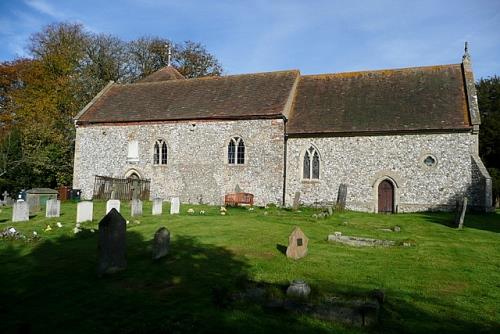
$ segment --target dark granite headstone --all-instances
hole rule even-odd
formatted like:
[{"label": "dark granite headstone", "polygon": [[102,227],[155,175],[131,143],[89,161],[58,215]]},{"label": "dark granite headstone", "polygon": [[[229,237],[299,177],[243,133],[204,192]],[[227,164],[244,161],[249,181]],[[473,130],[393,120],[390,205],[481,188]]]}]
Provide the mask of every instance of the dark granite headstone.
[{"label": "dark granite headstone", "polygon": [[345,184],[340,184],[338,192],[337,203],[337,209],[341,210],[345,210],[346,205],[347,191],[347,185]]},{"label": "dark granite headstone", "polygon": [[153,260],[155,260],[163,257],[167,255],[169,251],[170,241],[170,233],[168,229],[164,227],[161,227],[161,228],[157,230],[154,236],[153,243],[153,247],[152,256]]},{"label": "dark granite headstone", "polygon": [[98,256],[98,275],[111,274],[126,269],[127,265],[126,256],[126,221],[114,207],[99,223]]}]

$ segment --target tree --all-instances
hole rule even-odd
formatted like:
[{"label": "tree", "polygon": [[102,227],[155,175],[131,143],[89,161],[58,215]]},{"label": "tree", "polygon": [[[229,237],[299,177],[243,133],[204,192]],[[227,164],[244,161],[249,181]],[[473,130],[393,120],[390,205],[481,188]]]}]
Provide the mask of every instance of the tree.
[{"label": "tree", "polygon": [[495,76],[485,79],[481,79],[476,85],[478,96],[479,109],[481,114],[481,130],[479,138],[480,150],[480,155],[488,169],[492,177],[494,198],[498,207],[500,200],[500,77]]},{"label": "tree", "polygon": [[174,61],[179,72],[188,78],[192,78],[208,76],[218,76],[222,75],[223,71],[222,67],[216,58],[206,50],[206,49],[202,44],[189,41],[185,41],[184,43],[175,45]]}]

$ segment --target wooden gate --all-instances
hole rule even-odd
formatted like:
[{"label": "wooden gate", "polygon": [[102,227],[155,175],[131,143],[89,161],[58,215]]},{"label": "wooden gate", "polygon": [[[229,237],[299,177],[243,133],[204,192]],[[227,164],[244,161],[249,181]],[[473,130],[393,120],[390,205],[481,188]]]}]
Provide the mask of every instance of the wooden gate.
[{"label": "wooden gate", "polygon": [[378,213],[394,213],[394,188],[391,182],[387,180],[383,180],[378,187]]}]

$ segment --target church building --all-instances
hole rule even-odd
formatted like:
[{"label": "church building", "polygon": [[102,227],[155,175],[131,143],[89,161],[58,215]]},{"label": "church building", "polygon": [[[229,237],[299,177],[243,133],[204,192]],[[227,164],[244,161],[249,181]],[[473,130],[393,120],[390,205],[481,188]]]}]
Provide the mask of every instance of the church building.
[{"label": "church building", "polygon": [[150,198],[178,198],[184,203],[223,204],[225,195],[239,190],[253,194],[256,205],[274,204],[291,206],[297,192],[303,205],[331,204],[336,202],[341,184],[347,186],[347,209],[369,212],[411,212],[429,210],[453,210],[457,200],[467,196],[471,209],[488,210],[492,207],[491,179],[478,154],[478,140],[480,119],[470,58],[467,51],[460,64],[329,74],[303,75],[297,70],[186,79],[170,65],[133,84],[108,84],[75,118],[76,132],[73,187],[82,190],[82,198],[93,198],[95,175],[126,179],[132,177],[150,180]]}]

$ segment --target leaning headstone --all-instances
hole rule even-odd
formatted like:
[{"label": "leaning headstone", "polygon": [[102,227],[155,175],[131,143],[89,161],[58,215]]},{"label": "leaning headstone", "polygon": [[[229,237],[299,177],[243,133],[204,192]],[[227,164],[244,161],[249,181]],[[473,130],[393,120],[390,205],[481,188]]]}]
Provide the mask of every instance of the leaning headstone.
[{"label": "leaning headstone", "polygon": [[93,202],[89,201],[83,201],[77,203],[77,217],[76,222],[79,223],[93,220]]},{"label": "leaning headstone", "polygon": [[106,214],[108,214],[111,210],[111,209],[115,208],[119,213],[120,211],[120,200],[108,200],[106,204]]},{"label": "leaning headstone", "polygon": [[98,267],[97,271],[99,276],[106,274],[112,274],[122,270],[126,269],[127,265],[126,258],[126,221],[116,209],[113,207],[99,223],[98,254]]},{"label": "leaning headstone", "polygon": [[60,217],[60,204],[61,204],[60,200],[54,199],[48,199],[46,203],[46,216],[47,218],[56,217]]},{"label": "leaning headstone", "polygon": [[162,214],[163,200],[160,198],[155,198],[154,200],[153,198],[152,215],[160,215]]},{"label": "leaning headstone", "polygon": [[143,210],[143,204],[141,200],[137,199],[133,199],[131,202],[131,216],[142,216]]},{"label": "leaning headstone", "polygon": [[457,208],[455,220],[455,225],[458,229],[462,229],[463,227],[464,220],[467,207],[468,200],[467,197],[464,197],[462,203],[459,203],[457,200]]},{"label": "leaning headstone", "polygon": [[346,205],[347,191],[347,185],[345,184],[340,184],[338,192],[337,203],[337,209],[342,211],[345,210]]},{"label": "leaning headstone", "polygon": [[286,293],[288,297],[306,299],[309,295],[311,291],[310,287],[309,286],[305,281],[301,280],[294,280],[287,289]]},{"label": "leaning headstone", "polygon": [[289,237],[289,244],[286,251],[287,258],[298,259],[307,256],[308,246],[308,239],[299,227],[296,227]]},{"label": "leaning headstone", "polygon": [[169,230],[164,227],[159,228],[154,235],[152,251],[152,256],[153,260],[154,260],[158,259],[167,255],[169,251],[170,241],[170,234]]},{"label": "leaning headstone", "polygon": [[22,200],[19,200],[13,204],[13,210],[12,221],[15,222],[28,221],[29,219],[29,208],[28,203]]},{"label": "leaning headstone", "polygon": [[170,214],[179,214],[180,210],[180,202],[178,197],[173,197],[171,200]]},{"label": "leaning headstone", "polygon": [[295,192],[293,203],[293,210],[298,210],[300,205],[300,192]]}]

